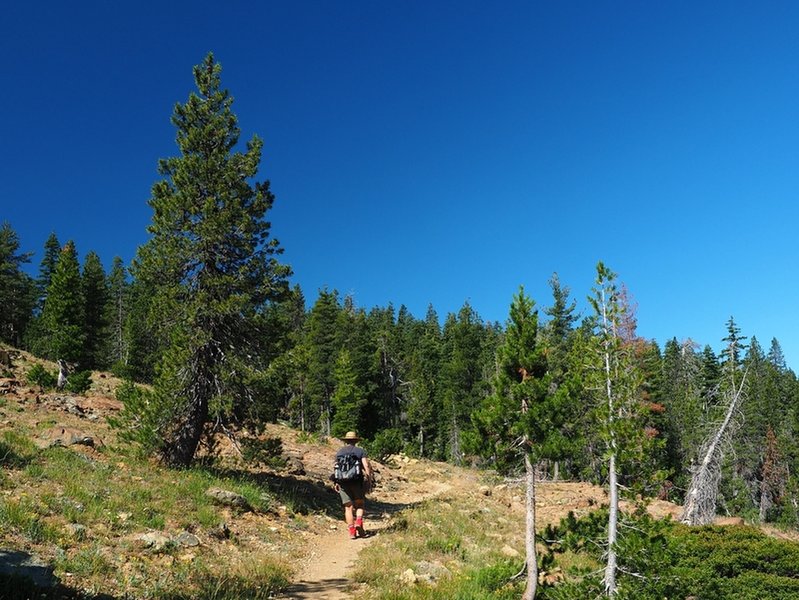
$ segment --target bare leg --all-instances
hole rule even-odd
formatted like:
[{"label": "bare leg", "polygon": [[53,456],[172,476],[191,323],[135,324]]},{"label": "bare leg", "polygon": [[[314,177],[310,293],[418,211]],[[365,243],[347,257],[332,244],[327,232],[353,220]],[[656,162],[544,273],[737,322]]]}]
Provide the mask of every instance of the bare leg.
[{"label": "bare leg", "polygon": [[365,531],[363,526],[364,508],[364,500],[356,500],[355,503],[355,519],[354,524],[356,528],[358,533],[361,537],[365,537]]}]

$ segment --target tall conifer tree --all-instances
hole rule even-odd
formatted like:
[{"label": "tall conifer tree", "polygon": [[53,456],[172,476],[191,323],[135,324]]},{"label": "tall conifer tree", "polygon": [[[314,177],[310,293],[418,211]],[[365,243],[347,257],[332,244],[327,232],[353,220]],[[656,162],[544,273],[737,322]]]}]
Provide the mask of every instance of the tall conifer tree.
[{"label": "tall conifer tree", "polygon": [[471,413],[479,406],[484,393],[488,391],[488,379],[483,371],[484,362],[488,357],[485,348],[486,329],[481,319],[467,301],[456,315],[449,314],[444,325],[442,352],[443,356],[438,388],[442,396],[441,431],[446,432],[448,445],[448,458],[459,464],[464,456],[464,435],[468,436],[471,425]]},{"label": "tall conifer tree", "polygon": [[125,326],[128,308],[129,284],[127,280],[127,271],[120,256],[115,256],[111,271],[108,277],[108,290],[109,294],[105,318],[109,326],[107,364],[124,365],[127,361],[127,347],[125,337]]},{"label": "tall conifer tree", "polygon": [[310,398],[312,416],[311,419],[325,435],[330,435],[332,414],[331,400],[335,385],[334,373],[335,361],[340,349],[337,332],[338,315],[341,310],[338,300],[338,292],[322,289],[308,316],[306,340],[308,351],[308,390]]},{"label": "tall conifer tree", "polygon": [[44,255],[40,264],[37,284],[39,291],[39,298],[38,307],[41,310],[57,264],[61,253],[62,247],[57,237],[55,232],[51,232],[44,245]]},{"label": "tall conifer tree", "polygon": [[31,316],[35,298],[32,279],[21,270],[21,265],[30,262],[31,253],[19,253],[20,244],[17,234],[8,222],[3,222],[0,231],[0,340],[10,343],[16,346],[20,346],[23,333]]},{"label": "tall conifer tree", "polygon": [[77,251],[73,242],[69,240],[62,250],[52,275],[39,324],[41,333],[33,349],[36,354],[52,360],[62,359],[68,363],[81,364],[85,339],[84,327],[85,319],[85,309]]},{"label": "tall conifer tree", "polygon": [[606,450],[609,500],[608,541],[607,560],[604,575],[605,594],[613,598],[618,592],[616,580],[618,565],[617,553],[620,482],[621,467],[627,457],[639,450],[643,431],[639,418],[641,407],[638,397],[641,380],[634,358],[634,346],[620,336],[623,326],[627,321],[627,307],[616,284],[616,275],[601,262],[598,262],[596,283],[589,301],[595,312],[595,336],[593,342],[593,352],[596,363],[592,386],[597,393],[597,413]]},{"label": "tall conifer tree", "polygon": [[363,389],[359,386],[357,373],[354,371],[349,350],[345,348],[340,352],[335,364],[334,374],[335,388],[331,401],[334,412],[331,427],[331,434],[336,437],[342,438],[347,431],[362,430],[362,413],[366,403],[365,395]]},{"label": "tall conifer tree", "polygon": [[441,333],[438,317],[432,305],[429,305],[424,323],[421,326],[421,333],[416,339],[416,344],[410,360],[410,386],[407,418],[410,424],[416,431],[419,452],[420,456],[434,456],[435,442],[438,433],[437,417],[441,412],[441,400],[438,391],[437,381],[441,358]]},{"label": "tall conifer tree", "polygon": [[282,250],[276,239],[270,239],[270,224],[265,218],[275,199],[267,182],[253,182],[261,160],[262,141],[254,136],[243,151],[237,151],[240,133],[230,94],[220,86],[221,67],[210,53],[194,70],[197,93],[191,93],[186,104],[176,104],[171,122],[176,126],[180,156],[159,161],[159,173],[165,177],[154,185],[149,203],[154,213],[148,242],[140,248],[133,270],[152,293],[149,314],[159,337],[170,342],[161,360],[155,391],[161,408],[157,422],[148,425],[157,429],[163,442],[158,449],[166,464],[184,466],[192,461],[206,421],[213,415],[223,421],[236,411],[237,405],[252,399],[247,373],[259,355],[258,347],[265,333],[256,327],[258,310],[284,293],[290,269],[277,260]]},{"label": "tall conifer tree", "polygon": [[107,306],[109,295],[108,284],[102,264],[99,257],[93,250],[85,256],[81,280],[85,312],[84,333],[83,364],[88,368],[98,368],[107,366],[106,358],[108,354],[107,321]]}]

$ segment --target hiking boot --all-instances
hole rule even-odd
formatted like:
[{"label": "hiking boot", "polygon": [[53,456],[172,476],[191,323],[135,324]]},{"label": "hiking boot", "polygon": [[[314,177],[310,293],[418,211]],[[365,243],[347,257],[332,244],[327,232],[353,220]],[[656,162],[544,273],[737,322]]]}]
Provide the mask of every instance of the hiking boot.
[{"label": "hiking boot", "polygon": [[358,518],[355,522],[355,527],[360,538],[361,537],[366,537],[365,531],[363,525],[363,520],[362,518]]},{"label": "hiking boot", "polygon": [[354,526],[348,526],[349,534],[350,539],[356,539],[356,527]]}]

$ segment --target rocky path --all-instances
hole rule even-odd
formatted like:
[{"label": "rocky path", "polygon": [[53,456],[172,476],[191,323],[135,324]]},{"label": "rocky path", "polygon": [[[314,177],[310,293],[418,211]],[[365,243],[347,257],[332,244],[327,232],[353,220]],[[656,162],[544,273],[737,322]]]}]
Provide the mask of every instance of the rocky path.
[{"label": "rocky path", "polygon": [[302,564],[298,566],[298,579],[278,598],[297,600],[343,600],[351,598],[352,592],[357,584],[349,577],[360,552],[380,535],[384,535],[393,515],[411,506],[410,502],[428,499],[441,494],[451,489],[451,485],[445,482],[436,482],[433,488],[423,491],[421,485],[410,483],[398,492],[381,494],[367,503],[367,517],[365,521],[367,538],[354,540],[349,539],[347,530],[342,518],[336,529],[323,532],[316,537]]},{"label": "rocky path", "polygon": [[301,600],[337,600],[349,598],[353,582],[349,576],[360,551],[378,536],[388,521],[388,516],[369,521],[369,537],[364,539],[350,540],[346,528],[343,524],[336,529],[323,534],[314,540],[314,544],[300,568],[299,580],[285,591],[281,598]]}]

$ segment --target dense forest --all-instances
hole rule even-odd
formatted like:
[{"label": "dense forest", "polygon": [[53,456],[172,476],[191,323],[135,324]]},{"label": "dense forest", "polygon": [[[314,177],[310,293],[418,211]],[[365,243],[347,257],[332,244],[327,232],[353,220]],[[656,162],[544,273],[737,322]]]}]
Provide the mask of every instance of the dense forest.
[{"label": "dense forest", "polygon": [[[242,153],[231,97],[220,85],[220,67],[210,55],[194,72],[197,89],[173,114],[180,155],[159,162],[160,181],[154,183],[149,203],[153,213],[148,239],[129,266],[114,257],[108,272],[95,251],[80,256],[75,240],[62,241],[55,232],[45,241],[37,278],[29,275],[32,253],[7,221],[0,228],[0,341],[46,359],[63,361],[74,381],[84,371],[108,370],[129,381],[119,392],[127,407],[117,424],[127,438],[176,467],[191,463],[199,444],[210,443],[212,432],[256,431],[264,423],[282,420],[310,434],[336,436],[357,429],[375,457],[395,453],[493,467],[506,474],[524,470],[520,455],[533,456],[540,477],[605,482],[608,448],[618,448],[618,478],[623,489],[682,502],[709,441],[729,412],[731,425],[724,431],[719,462],[718,511],[799,527],[799,386],[775,338],[765,344],[741,331],[733,318],[720,325],[721,354],[687,340],[670,339],[663,348],[637,335],[634,306],[625,289],[601,263],[589,298],[592,314],[578,314],[570,289],[553,274],[550,280],[551,296],[538,305],[521,290],[509,303],[511,316],[506,324],[485,322],[469,303],[442,318],[431,305],[421,320],[400,304],[365,309],[335,290],[321,289],[311,301],[290,279],[292,274],[265,218],[275,199],[267,182],[256,182],[262,142],[255,136]],[[612,379],[623,400],[608,411],[604,382]]]}]

